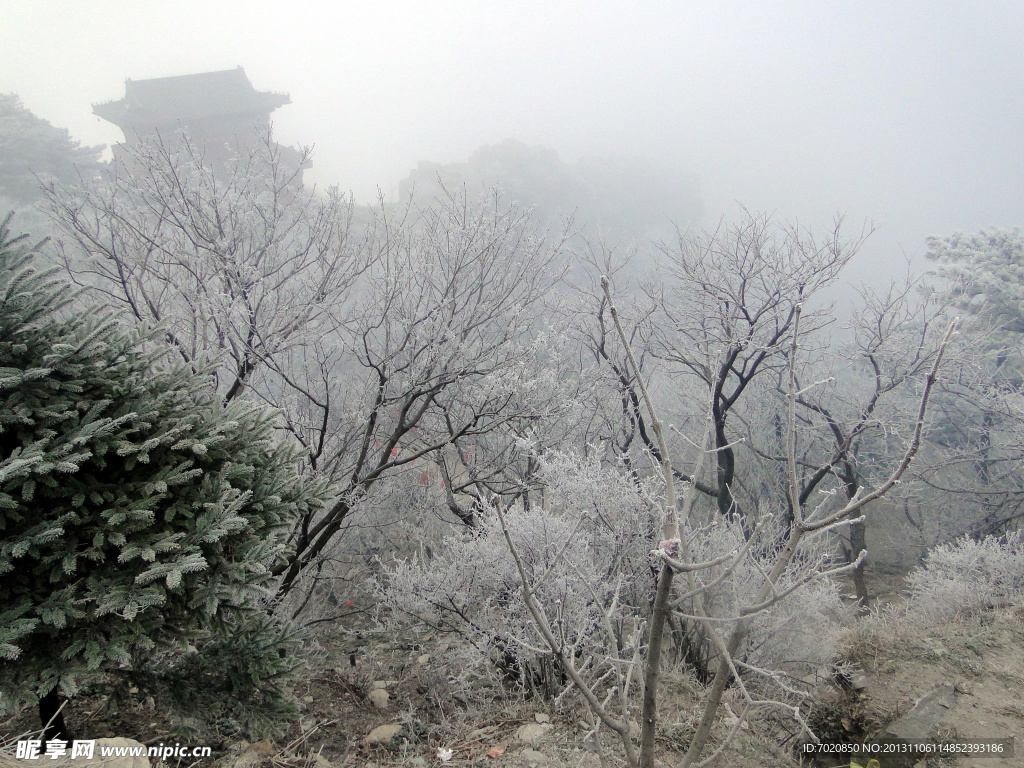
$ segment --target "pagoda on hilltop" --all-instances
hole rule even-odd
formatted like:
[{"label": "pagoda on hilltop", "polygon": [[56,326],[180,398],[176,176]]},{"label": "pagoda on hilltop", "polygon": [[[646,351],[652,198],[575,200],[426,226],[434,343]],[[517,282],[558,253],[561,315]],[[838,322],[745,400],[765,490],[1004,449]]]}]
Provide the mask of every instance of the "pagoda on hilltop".
[{"label": "pagoda on hilltop", "polygon": [[[218,155],[232,148],[243,146],[256,138],[269,136],[271,112],[291,102],[289,94],[256,90],[240,65],[236,69],[142,80],[126,79],[124,98],[93,105],[93,113],[119,127],[124,134],[126,145],[132,146],[157,133],[167,140],[183,131],[192,139],[202,144],[207,153]],[[294,149],[280,148],[284,154],[298,154]]]}]

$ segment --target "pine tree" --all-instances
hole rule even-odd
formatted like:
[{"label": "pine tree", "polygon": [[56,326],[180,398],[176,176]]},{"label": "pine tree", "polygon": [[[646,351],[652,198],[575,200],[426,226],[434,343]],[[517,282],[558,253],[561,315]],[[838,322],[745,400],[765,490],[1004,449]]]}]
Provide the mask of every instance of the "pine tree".
[{"label": "pine tree", "polygon": [[[39,698],[44,718],[60,692],[72,696],[84,682],[151,667],[175,649],[212,648],[214,661],[200,664],[179,653],[176,670],[217,667],[227,682],[222,693],[250,701],[269,701],[280,693],[279,678],[291,662],[276,652],[292,633],[267,615],[273,567],[285,557],[288,527],[322,501],[322,489],[300,478],[298,457],[275,438],[272,412],[241,400],[222,407],[205,377],[163,352],[146,352],[147,334],[123,331],[110,313],[99,308],[77,309],[75,293],[53,272],[33,267],[33,250],[8,234],[9,215],[0,227],[0,713]],[[224,654],[225,647],[246,648],[245,652]]]},{"label": "pine tree", "polygon": [[31,204],[40,198],[40,179],[55,178],[64,183],[73,183],[82,174],[88,177],[101,167],[100,160],[103,146],[84,146],[72,139],[67,129],[56,127],[35,115],[23,105],[16,94],[0,93],[0,197],[17,205]]}]

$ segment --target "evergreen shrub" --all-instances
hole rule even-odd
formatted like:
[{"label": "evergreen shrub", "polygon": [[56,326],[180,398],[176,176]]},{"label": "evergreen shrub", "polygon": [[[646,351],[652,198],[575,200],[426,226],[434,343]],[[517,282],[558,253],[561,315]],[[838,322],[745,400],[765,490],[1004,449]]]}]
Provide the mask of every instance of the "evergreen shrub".
[{"label": "evergreen shrub", "polygon": [[33,251],[8,234],[9,215],[0,228],[0,713],[59,691],[72,696],[85,682],[148,670],[158,679],[161,662],[170,681],[182,669],[201,670],[202,680],[178,680],[187,689],[218,688],[232,703],[231,721],[266,724],[263,714],[245,710],[249,702],[291,713],[280,685],[295,657],[277,652],[294,640],[294,632],[268,616],[273,584],[270,568],[286,554],[286,534],[296,517],[322,502],[322,488],[300,478],[298,456],[276,438],[272,412],[239,399],[225,406],[212,394],[208,375],[165,353],[153,334],[124,331],[113,314],[97,307],[80,308],[80,299],[55,272],[33,266]]}]

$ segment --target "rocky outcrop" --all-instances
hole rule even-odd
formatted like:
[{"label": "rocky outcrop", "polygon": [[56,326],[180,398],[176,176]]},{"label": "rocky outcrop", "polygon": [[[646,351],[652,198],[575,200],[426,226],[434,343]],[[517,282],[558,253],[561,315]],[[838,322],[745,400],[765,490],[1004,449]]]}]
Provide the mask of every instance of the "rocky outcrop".
[{"label": "rocky outcrop", "polygon": [[[919,699],[914,707],[907,713],[889,725],[874,741],[879,744],[887,744],[930,741],[939,735],[941,723],[956,703],[956,690],[954,685],[948,684],[935,689]],[[892,756],[876,756],[884,768],[911,768],[921,760],[921,754],[912,754]]]}]

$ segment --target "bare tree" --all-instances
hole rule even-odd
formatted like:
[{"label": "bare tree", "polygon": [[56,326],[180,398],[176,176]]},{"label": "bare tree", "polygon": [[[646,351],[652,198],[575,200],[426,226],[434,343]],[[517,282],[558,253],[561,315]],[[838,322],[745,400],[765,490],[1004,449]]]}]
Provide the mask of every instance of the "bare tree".
[{"label": "bare tree", "polygon": [[[657,307],[643,292],[635,290],[631,277],[637,273],[633,260],[637,253],[633,245],[617,248],[601,243],[599,247],[588,244],[588,253],[577,263],[567,300],[560,308],[564,324],[583,356],[591,365],[586,374],[592,385],[586,396],[591,418],[579,441],[585,453],[595,446],[601,447],[610,463],[622,462],[637,480],[649,470],[647,457],[651,456],[660,463],[660,449],[641,400],[637,370],[641,377],[657,376],[659,372],[647,341]],[[631,366],[614,326],[610,313],[610,303],[601,286],[602,278],[632,288],[617,295],[617,311],[636,359],[637,369]],[[717,487],[683,472],[678,465],[671,470],[678,481],[692,482],[701,493],[713,498],[717,496]],[[666,385],[675,399],[686,388],[684,382],[674,381]],[[699,424],[703,417],[699,415],[694,418]]]},{"label": "bare tree", "polygon": [[[739,228],[727,249],[706,238],[697,248],[683,244],[682,274],[689,292],[651,291],[660,304],[652,333],[661,357],[695,374],[708,390],[707,438],[699,444],[693,478],[700,478],[702,458],[710,456],[716,465],[718,510],[737,512],[732,482],[736,475],[734,457],[723,463],[722,454],[735,455],[724,421],[744,393],[762,394],[770,388],[750,386],[764,372],[781,377],[784,406],[781,425],[782,489],[769,503],[787,523],[780,530],[764,512],[765,504],[751,505],[732,547],[707,550],[708,539],[692,512],[698,483],[687,483],[681,508],[674,488],[683,475],[673,466],[669,442],[633,347],[635,341],[622,325],[607,279],[603,281],[604,303],[626,358],[621,366],[605,355],[625,393],[634,392],[643,410],[662,480],[663,496],[651,500],[662,516],[661,542],[656,549],[661,564],[649,627],[644,672],[640,751],[635,754],[622,718],[597,696],[603,679],[587,679],[586,668],[566,653],[545,607],[535,596],[543,583],[520,566],[524,597],[537,628],[597,717],[620,737],[629,764],[653,768],[662,646],[670,616],[699,624],[717,659],[703,713],[682,765],[710,764],[730,738],[709,757],[703,755],[727,684],[735,683],[745,704],[728,737],[734,736],[746,718],[765,708],[787,711],[813,739],[813,735],[789,697],[800,694],[787,683],[779,667],[760,663],[748,642],[761,620],[811,584],[859,566],[864,552],[847,565],[834,564],[828,554],[832,532],[864,521],[859,511],[891,490],[907,471],[921,444],[928,403],[953,327],[938,341],[919,326],[909,328],[906,290],[867,296],[863,317],[874,319],[856,340],[876,374],[873,391],[849,428],[828,417],[817,392],[824,382],[801,383],[801,371],[807,371],[807,346],[814,354],[814,335],[831,321],[826,310],[806,311],[804,302],[832,279],[851,254],[834,233],[829,246],[819,247],[787,229],[786,251],[772,250],[765,239],[764,220],[752,219],[749,228]],[[852,471],[854,439],[875,424],[882,398],[914,376],[925,377],[907,438],[883,477],[870,490],[858,482],[841,505],[820,485],[824,479]],[[821,442],[809,414],[826,420],[837,449],[826,462],[812,465],[800,459],[801,442]],[[917,344],[901,345],[893,340],[907,333],[918,334]],[[716,606],[716,596],[723,588],[733,590],[733,599]],[[777,694],[764,693],[752,680],[775,687]],[[517,546],[506,530],[507,544],[515,557]],[[676,573],[685,580],[682,588],[673,587]],[[595,349],[608,341],[598,334]],[[627,414],[640,409],[626,404]]]},{"label": "bare tree", "polygon": [[[662,427],[646,389],[642,390],[662,452],[662,467],[666,492],[662,543],[657,551],[663,562],[651,620],[645,675],[641,744],[638,765],[642,768],[654,767],[654,739],[657,722],[657,692],[660,664],[661,637],[671,608],[673,574],[682,573],[686,580],[686,596],[695,598],[692,618],[701,622],[719,653],[719,660],[700,722],[682,764],[687,766],[699,764],[726,687],[733,679],[741,689],[746,705],[729,735],[733,735],[753,709],[776,706],[789,709],[800,720],[799,708],[756,697],[745,685],[743,672],[759,673],[770,678],[777,676],[770,670],[763,670],[740,662],[737,654],[757,615],[764,612],[811,580],[843,571],[850,566],[814,571],[786,584],[804,540],[853,522],[859,510],[888,493],[906,472],[920,447],[928,402],[955,325],[951,324],[939,345],[926,376],[912,433],[901,458],[879,486],[868,493],[858,493],[837,511],[828,502],[807,506],[800,502],[799,475],[797,455],[797,400],[803,394],[797,381],[797,360],[803,304],[797,299],[792,308],[792,332],[789,338],[786,431],[786,473],[793,519],[783,546],[770,561],[756,568],[763,578],[751,601],[739,607],[728,623],[707,614],[703,599],[711,583],[698,581],[698,575],[725,561],[729,562],[721,578],[728,578],[751,550],[747,545],[716,561],[695,563],[692,557],[687,503],[680,514],[676,506],[673,475]],[[717,441],[717,416],[713,402],[710,410],[711,434]],[[624,345],[629,346],[623,329],[616,325]],[[611,301],[609,285],[605,282],[605,291]],[[800,722],[805,731],[814,737],[804,722]],[[708,764],[718,752],[700,764]],[[692,489],[686,498],[693,499]]]},{"label": "bare tree", "polygon": [[[338,499],[320,515],[304,520],[296,534],[297,557],[282,573],[286,592],[302,570],[324,551],[356,505],[383,475],[425,459],[437,460],[459,491],[485,483],[487,468],[476,469],[470,455],[492,435],[503,430],[510,440],[522,434],[532,421],[549,419],[564,405],[558,382],[544,377],[551,347],[534,311],[556,277],[551,268],[562,242],[550,243],[532,233],[526,215],[493,199],[484,208],[471,207],[453,198],[445,208],[424,210],[413,226],[379,217],[371,238],[376,254],[352,313],[338,325],[346,344],[337,346],[342,377],[325,374],[310,402],[317,411],[304,442],[317,445],[316,457],[335,484]],[[449,502],[462,521],[472,525],[474,511],[451,497]],[[443,453],[448,446],[459,450],[459,459]]]},{"label": "bare tree", "polygon": [[[795,333],[796,305],[814,301],[819,290],[833,283],[863,241],[864,235],[848,243],[840,238],[840,219],[823,243],[795,225],[776,227],[767,216],[758,216],[745,212],[745,218],[737,225],[721,225],[717,231],[688,236],[681,233],[675,247],[662,249],[667,260],[665,279],[647,288],[658,309],[649,343],[654,354],[668,363],[673,374],[695,377],[711,396],[716,470],[712,486],[720,514],[746,511],[737,495],[737,453],[735,445],[739,431],[730,429],[730,419],[755,381],[785,367],[788,350]],[[806,310],[801,335],[810,336],[832,320],[825,308]]]},{"label": "bare tree", "polygon": [[[211,167],[199,147],[184,136],[141,143],[102,180],[46,190],[51,214],[65,236],[59,248],[71,273],[138,321],[161,325],[168,343],[187,361],[212,360],[218,364],[216,387],[226,401],[243,395],[264,400],[281,410],[280,427],[304,448],[308,471],[326,479],[334,492],[331,504],[302,518],[292,535],[293,558],[278,570],[283,595],[292,590],[304,569],[325,557],[349,516],[382,478],[429,461],[442,464],[451,508],[468,524],[475,515],[468,492],[496,476],[483,457],[474,466],[473,453],[507,453],[504,446],[567,405],[563,384],[548,371],[556,349],[539,316],[540,301],[558,277],[554,266],[565,239],[547,240],[534,231],[527,214],[493,197],[471,207],[464,198],[449,196],[439,208],[365,211],[357,238],[352,204],[332,190],[322,197],[300,186],[298,165],[287,163],[271,141],[241,148],[226,165]],[[487,443],[499,431],[506,437]]]},{"label": "bare tree", "polygon": [[289,160],[267,134],[257,143],[240,146],[224,166],[208,165],[202,146],[181,135],[164,140],[160,135],[134,145],[102,175],[68,187],[52,182],[43,190],[50,215],[60,232],[59,251],[71,276],[140,322],[161,324],[169,342],[186,361],[217,360],[217,387],[227,402],[240,394],[258,370],[270,367],[295,344],[313,334],[367,266],[364,250],[350,241],[352,203],[332,189],[323,197],[301,187],[301,167],[309,156],[306,150],[297,163]]},{"label": "bare tree", "polygon": [[[822,359],[795,375],[800,441],[796,447],[799,473],[797,505],[806,506],[814,496],[836,486],[848,502],[884,479],[894,458],[890,442],[902,443],[899,436],[912,428],[915,397],[911,391],[940,352],[936,339],[948,326],[947,305],[932,294],[919,294],[919,280],[909,273],[904,280],[880,291],[867,288],[858,290],[860,300],[849,322],[852,337],[848,343],[829,349]],[[860,564],[852,571],[856,595],[861,607],[866,609],[868,597],[862,554],[866,549],[866,520],[850,524],[848,544],[843,544],[847,562]],[[788,387],[782,372],[777,389],[784,399]],[[782,451],[775,461],[788,461]],[[812,381],[821,382],[815,386],[804,386]],[[793,503],[789,504],[789,516],[793,515]]]}]

